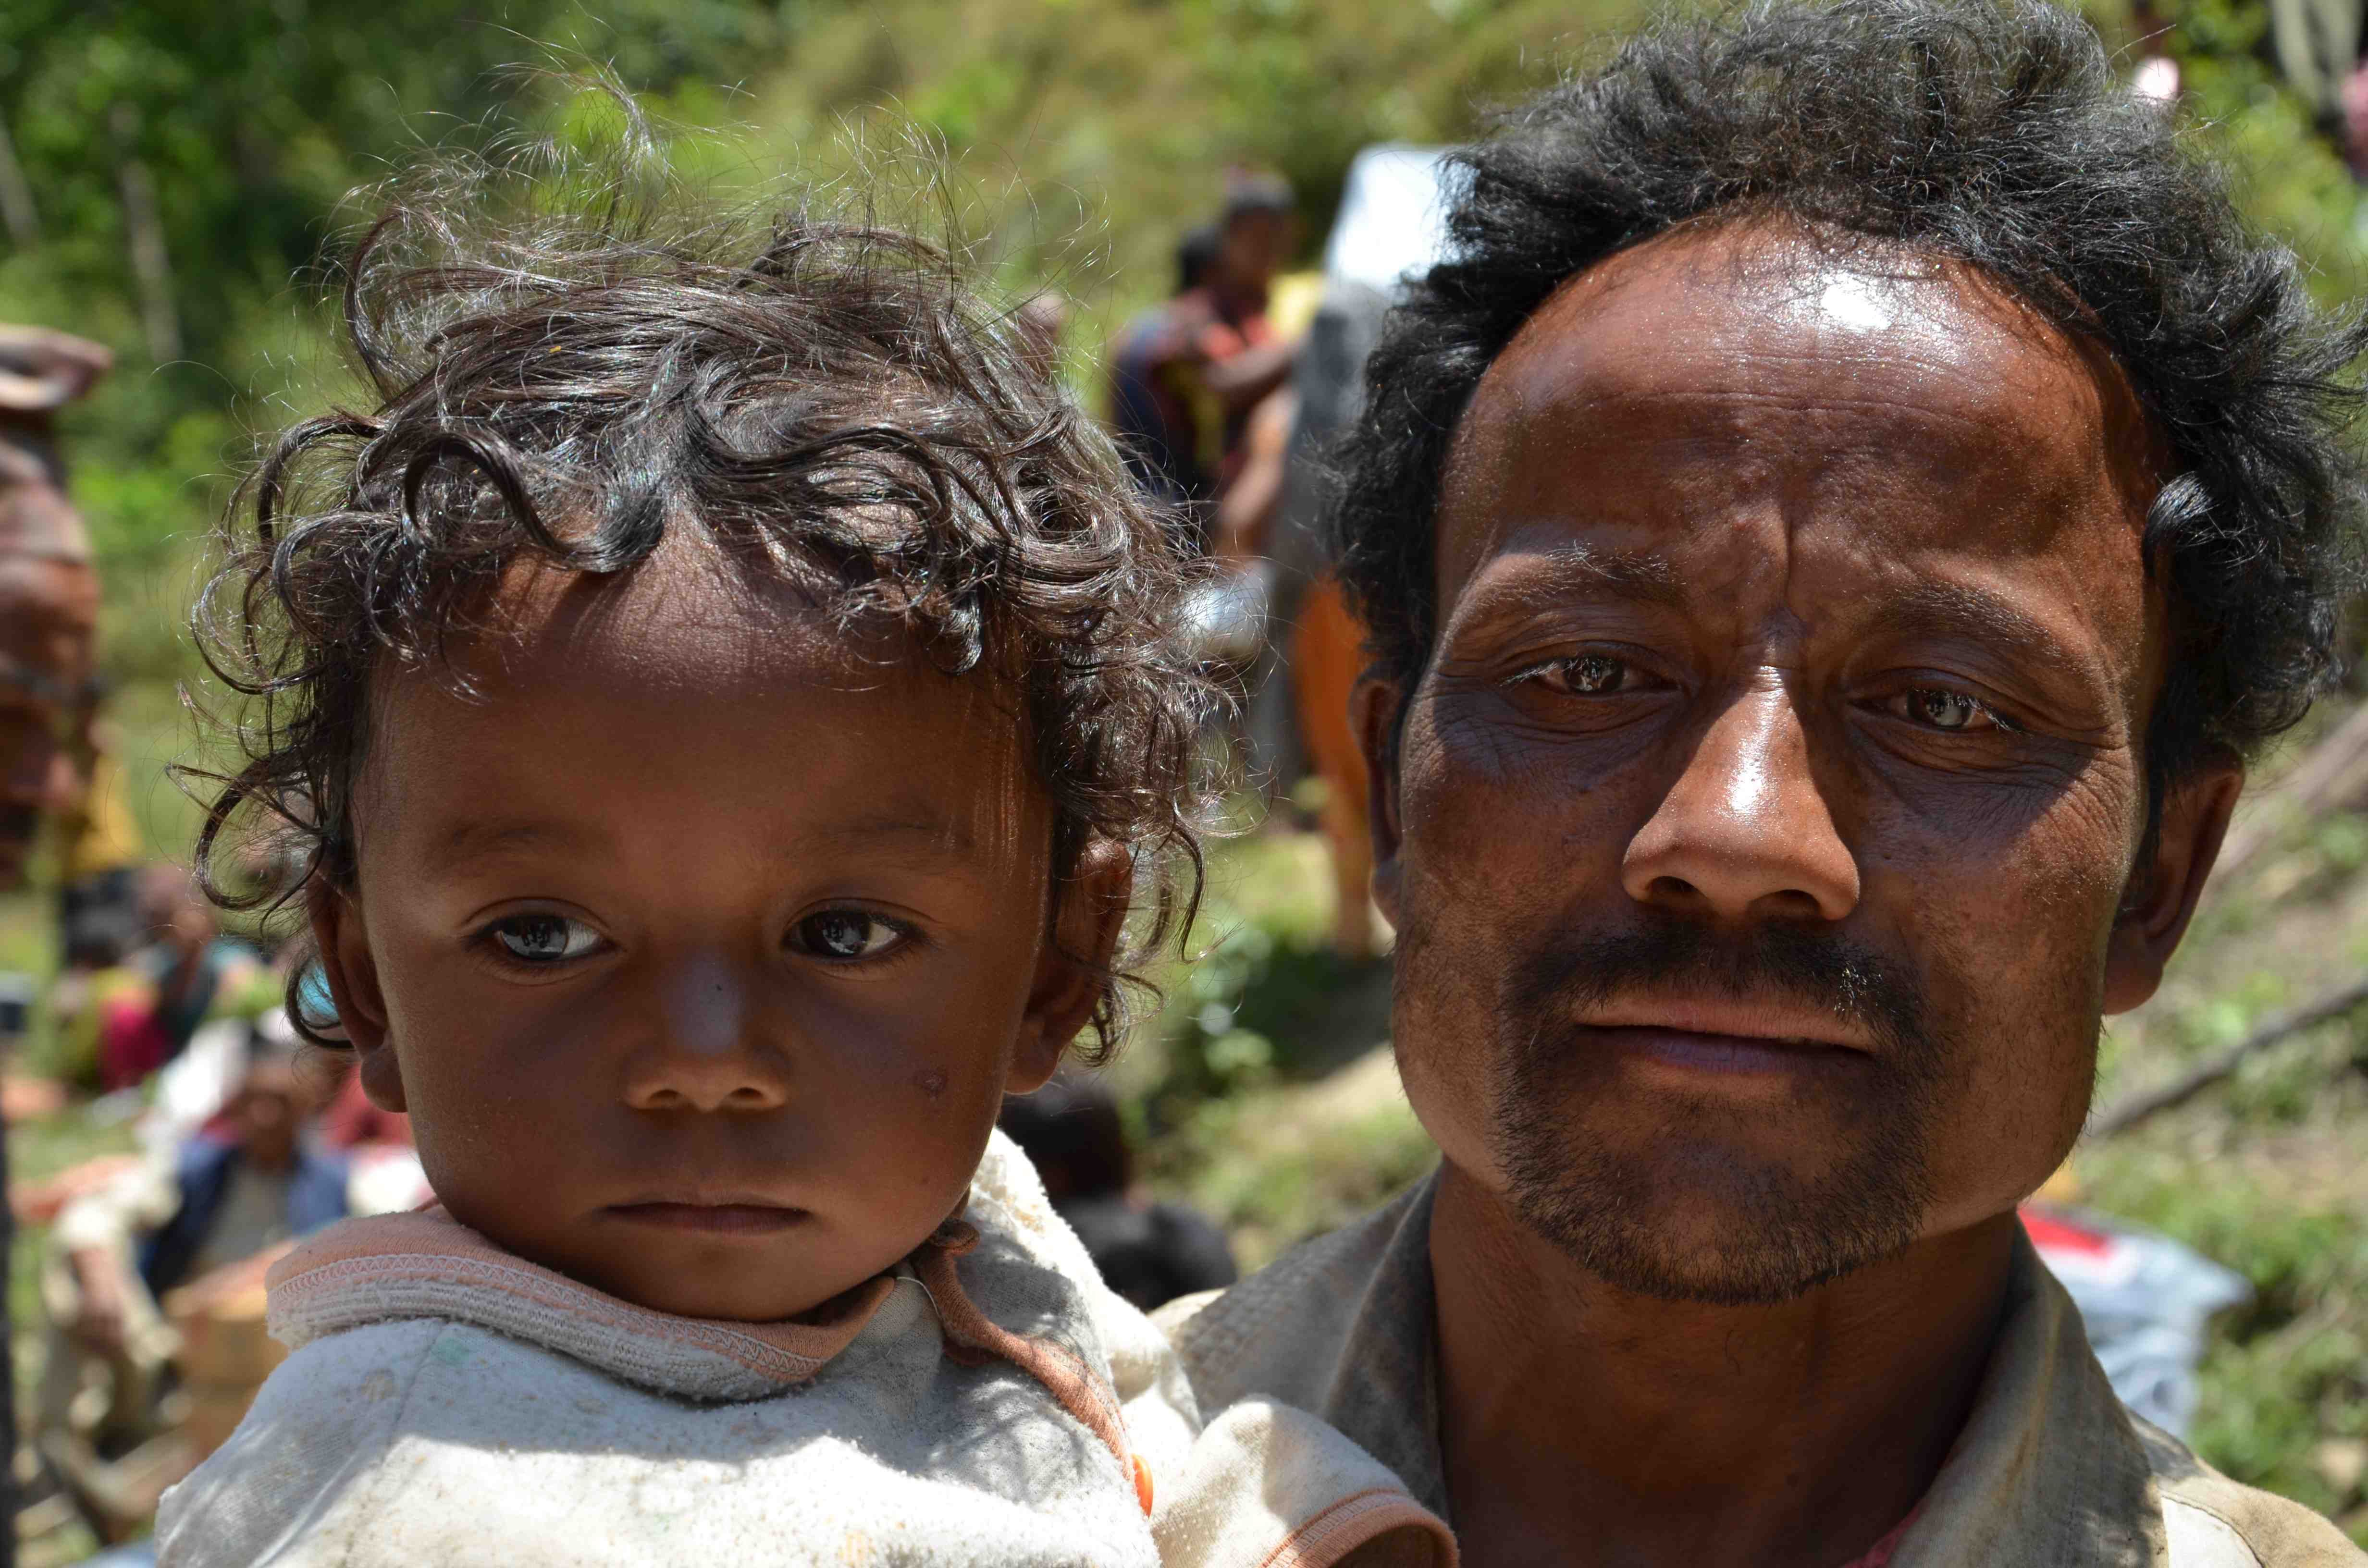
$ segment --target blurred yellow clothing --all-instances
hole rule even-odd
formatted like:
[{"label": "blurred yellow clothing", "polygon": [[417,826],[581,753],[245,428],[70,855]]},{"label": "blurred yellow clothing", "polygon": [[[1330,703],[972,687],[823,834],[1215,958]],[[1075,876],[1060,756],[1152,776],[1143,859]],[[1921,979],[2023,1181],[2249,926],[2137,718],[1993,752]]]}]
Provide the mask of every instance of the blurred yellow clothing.
[{"label": "blurred yellow clothing", "polygon": [[1266,316],[1276,334],[1286,338],[1305,335],[1322,301],[1326,279],[1322,272],[1310,270],[1279,275],[1269,286]]},{"label": "blurred yellow clothing", "polygon": [[111,753],[100,750],[92,761],[89,786],[77,804],[60,815],[59,825],[64,880],[70,883],[141,862],[145,858],[142,836],[126,806],[122,767]]}]

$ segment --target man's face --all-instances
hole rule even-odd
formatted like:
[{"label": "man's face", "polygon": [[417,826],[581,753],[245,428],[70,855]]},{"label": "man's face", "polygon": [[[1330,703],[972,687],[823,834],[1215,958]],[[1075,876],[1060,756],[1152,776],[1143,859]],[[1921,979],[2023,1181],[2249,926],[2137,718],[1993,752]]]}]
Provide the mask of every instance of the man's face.
[{"label": "man's face", "polygon": [[1595,267],[1543,306],[1484,377],[1459,429],[1439,508],[1437,646],[1406,708],[1376,889],[1401,932],[1395,1037],[1410,1096],[1451,1161],[1588,1268],[1620,1287],[1681,1299],[1769,1301],[2012,1206],[2062,1159],[2086,1114],[2100,1013],[2149,989],[2112,935],[2146,822],[2141,738],[2161,669],[2161,611],[2146,586],[2140,528],[2159,472],[2150,429],[2119,373],[1967,269],[1887,249],[1847,251],[1777,226],[1669,234]]},{"label": "man's face", "polygon": [[97,575],[87,564],[39,558],[0,556],[0,886],[13,885],[21,878],[41,815],[69,804],[77,781],[71,744],[85,721],[97,608]]},{"label": "man's face", "polygon": [[1296,218],[1289,211],[1258,210],[1238,213],[1226,223],[1220,239],[1219,271],[1226,282],[1242,289],[1265,289],[1286,263],[1296,243]]},{"label": "man's face", "polygon": [[242,1147],[252,1163],[270,1169],[286,1165],[296,1152],[303,1120],[316,1107],[318,1096],[293,1062],[272,1062],[251,1068],[230,1108]]}]

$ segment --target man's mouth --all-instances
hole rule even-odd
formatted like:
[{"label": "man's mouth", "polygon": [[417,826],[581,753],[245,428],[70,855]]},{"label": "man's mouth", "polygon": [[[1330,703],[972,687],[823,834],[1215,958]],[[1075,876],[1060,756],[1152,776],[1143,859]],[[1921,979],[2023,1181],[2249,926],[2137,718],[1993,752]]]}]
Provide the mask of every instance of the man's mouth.
[{"label": "man's mouth", "polygon": [[734,1194],[724,1198],[663,1198],[610,1206],[605,1212],[630,1223],[663,1229],[720,1234],[768,1235],[791,1229],[813,1217],[807,1210]]},{"label": "man's mouth", "polygon": [[1590,1032],[1610,1048],[1682,1070],[1723,1074],[1769,1074],[1792,1073],[1862,1058],[1861,1052],[1819,1041],[1642,1028],[1590,1028]]},{"label": "man's mouth", "polygon": [[1869,1055],[1871,1046],[1861,1032],[1827,1012],[1787,1003],[1716,999],[1696,1001],[1642,999],[1614,1002],[1584,1010],[1578,1021],[1595,1040],[1614,1050],[1683,1070],[1724,1074],[1790,1073],[1839,1064]]}]

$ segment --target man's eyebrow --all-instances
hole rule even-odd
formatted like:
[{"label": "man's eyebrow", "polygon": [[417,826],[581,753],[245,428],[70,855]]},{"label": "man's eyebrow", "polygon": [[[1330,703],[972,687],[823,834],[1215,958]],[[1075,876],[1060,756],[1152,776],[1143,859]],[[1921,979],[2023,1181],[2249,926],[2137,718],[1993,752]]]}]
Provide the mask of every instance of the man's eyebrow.
[{"label": "man's eyebrow", "polygon": [[2002,596],[1965,585],[1925,581],[1887,596],[1876,619],[1878,625],[1896,633],[1955,633],[2023,651],[2060,666],[2082,662],[2056,631]]},{"label": "man's eyebrow", "polygon": [[1556,608],[1577,598],[1617,597],[1670,608],[1680,607],[1685,597],[1680,575],[1670,561],[1657,551],[1565,544],[1548,549],[1519,551],[1499,556],[1484,567],[1471,591],[1478,609],[1496,614]]}]

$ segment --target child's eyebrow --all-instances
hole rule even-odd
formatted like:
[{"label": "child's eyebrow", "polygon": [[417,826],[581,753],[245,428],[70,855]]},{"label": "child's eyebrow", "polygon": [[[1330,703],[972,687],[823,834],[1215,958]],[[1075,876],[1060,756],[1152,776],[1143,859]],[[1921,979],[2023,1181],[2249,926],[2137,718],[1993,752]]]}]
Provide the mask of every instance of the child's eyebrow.
[{"label": "child's eyebrow", "polygon": [[[822,844],[860,842],[880,854],[928,862],[967,859],[976,852],[977,837],[967,824],[957,819],[919,812],[875,815],[818,827],[800,835],[797,846],[803,850]],[[473,819],[459,823],[427,846],[424,858],[431,871],[462,869],[474,860],[505,853],[560,853],[582,855],[605,844],[607,835],[562,824],[495,819]]]},{"label": "child's eyebrow", "polygon": [[597,836],[554,824],[478,819],[461,822],[428,846],[425,856],[430,869],[455,869],[476,858],[507,852],[584,850],[597,841]]},{"label": "child's eyebrow", "polygon": [[976,838],[965,824],[954,819],[916,815],[874,816],[816,830],[813,836],[819,839],[834,838],[891,844],[902,841],[917,850],[943,856],[965,857],[975,849]]}]

